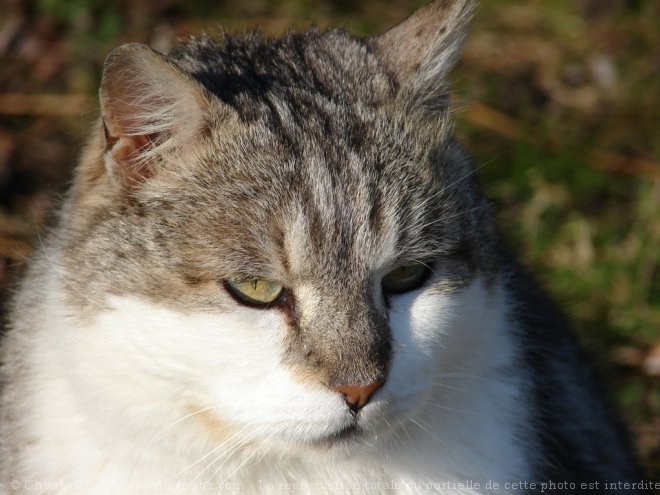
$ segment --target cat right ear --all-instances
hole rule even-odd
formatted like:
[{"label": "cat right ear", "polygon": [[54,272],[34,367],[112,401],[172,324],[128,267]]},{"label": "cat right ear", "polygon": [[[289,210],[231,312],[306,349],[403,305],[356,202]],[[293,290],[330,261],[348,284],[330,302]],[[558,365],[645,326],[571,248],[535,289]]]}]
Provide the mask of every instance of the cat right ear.
[{"label": "cat right ear", "polygon": [[210,97],[204,88],[161,54],[142,44],[132,43],[123,45],[113,51],[106,59],[100,91],[100,102],[106,140],[105,155],[106,169],[125,186],[132,188],[156,173],[159,164],[164,157],[170,157],[190,146],[203,129],[210,107]]},{"label": "cat right ear", "polygon": [[374,52],[394,80],[400,91],[414,102],[428,108],[445,109],[448,104],[449,90],[447,76],[459,57],[467,32],[467,26],[471,18],[474,5],[471,0],[435,0],[426,6],[418,10],[407,19],[384,33],[368,40]]}]

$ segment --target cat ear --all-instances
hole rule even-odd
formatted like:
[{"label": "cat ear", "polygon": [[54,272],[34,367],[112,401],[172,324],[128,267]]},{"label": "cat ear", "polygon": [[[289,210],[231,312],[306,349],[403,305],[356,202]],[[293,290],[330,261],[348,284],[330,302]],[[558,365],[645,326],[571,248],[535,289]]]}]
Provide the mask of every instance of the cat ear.
[{"label": "cat ear", "polygon": [[113,51],[106,59],[100,91],[100,102],[106,140],[105,160],[108,171],[125,185],[134,186],[153,175],[159,162],[162,158],[191,145],[204,126],[206,109],[209,108],[207,92],[193,79],[159,53],[142,44],[133,43],[123,45]]},{"label": "cat ear", "polygon": [[436,0],[425,7],[420,9],[407,19],[384,33],[369,40],[375,53],[395,80],[399,87],[412,92],[412,97],[422,99],[425,104],[446,107],[449,98],[447,76],[459,57],[467,32],[467,27],[472,16],[473,4],[470,0]]}]

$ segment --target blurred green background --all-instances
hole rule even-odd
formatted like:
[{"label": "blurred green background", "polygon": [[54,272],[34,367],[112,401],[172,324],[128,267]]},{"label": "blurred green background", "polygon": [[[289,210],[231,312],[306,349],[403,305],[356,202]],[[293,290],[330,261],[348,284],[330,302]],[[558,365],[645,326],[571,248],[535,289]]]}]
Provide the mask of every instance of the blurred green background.
[{"label": "blurred green background", "polygon": [[[637,448],[651,478],[660,479],[660,116],[660,3],[656,0],[530,0],[481,0],[462,61],[453,74],[459,135],[473,154],[483,183],[499,210],[501,227],[540,280],[572,318],[581,339],[591,351],[598,367],[615,394],[614,399],[635,438]],[[95,97],[105,54],[120,43],[139,40],[165,52],[174,40],[202,30],[214,34],[220,25],[234,33],[257,28],[272,35],[294,28],[339,26],[357,35],[372,35],[399,21],[426,2],[417,0],[363,1],[337,0],[227,0],[223,1],[133,0],[129,1],[41,0],[30,2],[4,0],[0,5],[0,293],[5,300],[26,258],[66,184],[96,110]]]}]

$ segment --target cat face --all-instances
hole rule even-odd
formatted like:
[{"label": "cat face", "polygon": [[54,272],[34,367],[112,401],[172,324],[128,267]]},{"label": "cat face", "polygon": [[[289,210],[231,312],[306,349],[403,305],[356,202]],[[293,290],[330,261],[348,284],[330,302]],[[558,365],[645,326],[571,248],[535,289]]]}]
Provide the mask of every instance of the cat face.
[{"label": "cat face", "polygon": [[[191,445],[202,449],[226,442],[288,453],[314,451],[346,454],[373,448],[377,439],[387,442],[397,434],[397,426],[407,421],[432,398],[438,374],[456,371],[455,360],[466,350],[457,345],[449,351],[444,347],[456,339],[456,331],[472,332],[476,325],[464,320],[472,304],[486,300],[477,286],[452,295],[439,288],[443,275],[441,271],[423,288],[390,298],[385,318],[390,347],[383,384],[357,414],[353,413],[341,395],[328,386],[326,370],[310,363],[304,368],[300,362],[307,356],[296,356],[296,364],[291,366],[291,326],[286,316],[276,310],[260,310],[232,303],[221,292],[217,296],[231,308],[221,311],[183,312],[130,295],[109,296],[106,311],[100,312],[78,340],[77,349],[84,348],[84,355],[74,354],[73,373],[84,378],[86,405],[99,418],[120,417],[126,433],[149,442],[154,438],[171,441],[170,433],[178,442],[192,436]],[[301,317],[318,311],[313,288],[294,288],[299,296]],[[329,326],[312,329],[301,326],[300,331],[319,332],[337,328]],[[338,366],[364,367],[363,363],[340,361]],[[342,327],[339,331],[349,340],[352,327]],[[342,315],[327,314],[328,320]],[[325,352],[338,352],[335,346]],[[347,346],[349,355],[356,352]]]},{"label": "cat face", "polygon": [[[437,5],[380,38],[365,43],[339,33],[307,33],[269,42],[259,38],[191,41],[168,59],[142,46],[121,47],[108,58],[101,93],[103,129],[83,160],[71,201],[72,214],[65,241],[66,304],[85,335],[75,337],[73,367],[92,409],[123,418],[127,429],[141,435],[163,431],[204,442],[322,450],[347,452],[371,446],[431,399],[438,370],[452,369],[459,343],[445,359],[446,347],[462,329],[468,336],[487,312],[488,284],[495,270],[494,238],[486,204],[478,192],[463,152],[450,137],[444,91],[428,88],[431,69],[441,84],[460,37],[450,37],[440,20],[467,16],[464,1],[446,9]],[[423,69],[413,70],[407,60],[391,54],[392,44],[412,30],[438,42],[412,46]],[[352,405],[347,390],[357,390],[360,399]],[[468,308],[482,307],[478,316]]]}]

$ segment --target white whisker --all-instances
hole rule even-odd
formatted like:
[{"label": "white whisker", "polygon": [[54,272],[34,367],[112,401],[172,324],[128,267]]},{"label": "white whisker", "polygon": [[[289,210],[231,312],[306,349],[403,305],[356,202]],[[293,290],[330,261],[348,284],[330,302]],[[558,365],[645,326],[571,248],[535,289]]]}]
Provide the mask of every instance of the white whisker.
[{"label": "white whisker", "polygon": [[[220,465],[218,469],[219,469],[235,454],[248,443],[251,439],[249,436],[248,438],[240,440],[238,442],[222,453],[206,465],[197,475],[191,482],[195,482],[216,463],[221,460],[224,459]],[[241,433],[247,429],[247,427],[241,430]]]},{"label": "white whisker", "polygon": [[[222,483],[224,484],[236,473],[252,459],[260,450],[256,449],[252,453],[245,458],[241,463],[226,476]],[[222,468],[224,464],[223,462],[213,474],[213,477],[217,476],[217,475]]]},{"label": "white whisker", "polygon": [[150,444],[157,439],[168,430],[187,419],[204,412],[218,408],[218,406],[212,406],[200,409],[186,415],[176,420],[160,430],[147,442]]},{"label": "white whisker", "polygon": [[476,174],[477,171],[492,163],[499,158],[503,154],[499,154],[476,167],[471,168],[471,170],[466,174],[448,185],[444,186],[441,191],[443,193],[464,180]]},{"label": "white whisker", "polygon": [[[197,460],[187,466],[187,467],[173,475],[170,480],[174,479],[183,474],[191,469],[196,465],[203,461],[216,452],[236,437],[245,431],[248,427],[244,427],[239,430],[235,432],[222,442]],[[196,477],[193,481],[194,481],[198,478]]]}]

